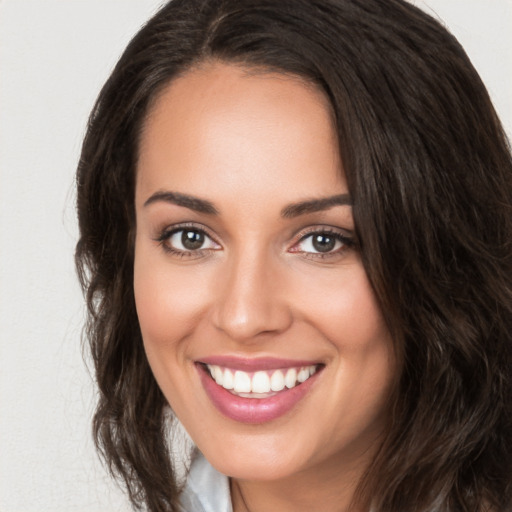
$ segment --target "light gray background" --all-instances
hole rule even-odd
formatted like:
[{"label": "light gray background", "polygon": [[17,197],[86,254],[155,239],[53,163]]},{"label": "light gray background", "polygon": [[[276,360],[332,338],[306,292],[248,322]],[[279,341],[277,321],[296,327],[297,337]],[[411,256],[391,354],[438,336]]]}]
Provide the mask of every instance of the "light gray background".
[{"label": "light gray background", "polygon": [[[90,422],[94,399],[94,388],[81,356],[80,333],[84,315],[81,295],[74,275],[73,256],[76,233],[74,206],[73,176],[88,113],[102,84],[128,40],[160,4],[160,0],[0,0],[0,512],[108,512],[130,510],[127,500],[110,480],[96,457],[90,437]],[[415,0],[443,20],[463,44],[487,85],[508,132],[512,134],[512,0]]]}]

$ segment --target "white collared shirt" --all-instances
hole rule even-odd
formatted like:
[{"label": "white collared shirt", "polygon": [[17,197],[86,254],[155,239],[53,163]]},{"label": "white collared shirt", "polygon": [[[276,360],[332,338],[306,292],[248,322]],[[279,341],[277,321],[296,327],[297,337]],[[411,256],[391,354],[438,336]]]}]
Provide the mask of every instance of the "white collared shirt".
[{"label": "white collared shirt", "polygon": [[228,477],[216,471],[199,451],[193,461],[187,478],[185,486],[180,497],[180,502],[183,512],[233,512],[231,501],[229,481]]}]

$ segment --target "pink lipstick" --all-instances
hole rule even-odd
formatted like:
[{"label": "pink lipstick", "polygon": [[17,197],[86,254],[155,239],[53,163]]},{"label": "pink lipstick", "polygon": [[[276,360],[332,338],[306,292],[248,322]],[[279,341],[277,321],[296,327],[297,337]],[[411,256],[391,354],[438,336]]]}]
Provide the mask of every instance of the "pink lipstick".
[{"label": "pink lipstick", "polygon": [[243,358],[228,356],[204,358],[197,362],[196,366],[206,393],[216,408],[224,415],[236,421],[252,424],[262,423],[274,420],[287,413],[306,396],[316,381],[324,365],[316,362],[267,358]]}]

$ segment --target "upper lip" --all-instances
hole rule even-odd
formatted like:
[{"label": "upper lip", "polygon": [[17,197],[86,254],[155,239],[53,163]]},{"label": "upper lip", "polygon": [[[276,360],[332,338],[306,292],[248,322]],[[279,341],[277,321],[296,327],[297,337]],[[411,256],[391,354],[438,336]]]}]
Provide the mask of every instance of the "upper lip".
[{"label": "upper lip", "polygon": [[202,363],[208,365],[214,365],[228,368],[236,370],[240,370],[249,372],[253,371],[303,367],[315,365],[321,362],[313,360],[300,360],[269,357],[252,357],[254,358],[235,356],[224,355],[222,356],[209,356],[196,361],[198,363]]}]

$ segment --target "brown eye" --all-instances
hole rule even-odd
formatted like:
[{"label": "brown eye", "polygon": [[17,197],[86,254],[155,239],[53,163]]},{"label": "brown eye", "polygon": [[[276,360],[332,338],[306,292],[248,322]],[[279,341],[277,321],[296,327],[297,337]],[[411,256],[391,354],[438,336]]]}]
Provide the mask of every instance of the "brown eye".
[{"label": "brown eye", "polygon": [[183,230],[181,237],[181,242],[184,248],[191,251],[199,249],[203,246],[205,239],[204,233],[196,231],[188,230]]},{"label": "brown eye", "polygon": [[315,250],[322,253],[331,251],[335,248],[336,244],[336,238],[330,235],[321,233],[322,234],[316,234],[312,236],[312,245]]},{"label": "brown eye", "polygon": [[306,236],[299,242],[298,247],[300,252],[316,254],[323,254],[335,252],[343,248],[348,242],[340,235],[336,233],[320,232],[315,232]]},{"label": "brown eye", "polygon": [[158,239],[166,250],[184,255],[194,253],[198,256],[202,251],[217,250],[221,249],[221,246],[216,243],[210,236],[201,229],[189,228],[177,228],[175,229],[164,232]]},{"label": "brown eye", "polygon": [[317,230],[309,233],[303,236],[299,241],[290,251],[302,253],[310,257],[317,257],[341,254],[346,249],[353,247],[354,243],[352,238],[336,231],[330,231]]}]

